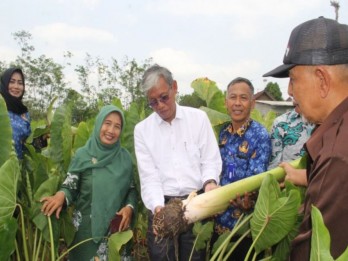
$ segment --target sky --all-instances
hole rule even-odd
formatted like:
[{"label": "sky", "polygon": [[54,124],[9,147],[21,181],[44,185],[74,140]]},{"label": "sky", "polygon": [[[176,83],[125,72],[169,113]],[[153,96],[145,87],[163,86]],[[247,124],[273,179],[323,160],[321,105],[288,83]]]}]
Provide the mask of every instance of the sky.
[{"label": "sky", "polygon": [[[141,63],[151,57],[154,62],[166,67],[170,70],[177,81],[180,94],[192,93],[191,82],[197,78],[206,77],[214,81],[221,90],[225,90],[228,83],[237,76],[249,78],[257,91],[262,91],[268,82],[277,82],[283,93],[283,98],[287,98],[287,79],[263,78],[262,75],[281,64],[291,31],[295,27],[302,22],[322,16],[335,19],[334,9],[330,4],[330,0],[154,0],[4,0],[0,0],[0,15],[0,61],[12,62],[20,52],[20,48],[13,37],[13,33],[23,30],[30,32],[32,36],[31,43],[35,48],[34,54],[39,55],[43,54],[62,64],[67,62],[63,55],[68,51],[74,54],[70,61],[73,65],[83,65],[87,53],[94,57],[98,57],[108,64],[112,58],[122,62],[126,56]],[[72,88],[78,90],[77,78],[71,67],[65,70],[66,81]],[[338,22],[348,23],[348,3],[341,1]]]}]

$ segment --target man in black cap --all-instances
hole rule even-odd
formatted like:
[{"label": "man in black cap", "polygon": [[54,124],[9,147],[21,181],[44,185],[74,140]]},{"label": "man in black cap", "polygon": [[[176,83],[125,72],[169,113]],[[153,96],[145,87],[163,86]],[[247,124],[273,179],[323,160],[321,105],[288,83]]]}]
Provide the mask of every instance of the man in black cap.
[{"label": "man in black cap", "polygon": [[288,92],[293,98],[296,106],[308,120],[319,125],[305,145],[308,155],[307,173],[308,185],[304,206],[304,216],[299,233],[292,243],[290,260],[309,260],[311,254],[311,209],[313,204],[321,211],[325,224],[329,231],[331,239],[331,246],[330,253],[335,260],[344,252],[348,245],[348,147],[347,143],[348,137],[348,27],[333,20],[320,17],[301,24],[292,30],[282,65],[264,75],[281,78],[290,77]]}]

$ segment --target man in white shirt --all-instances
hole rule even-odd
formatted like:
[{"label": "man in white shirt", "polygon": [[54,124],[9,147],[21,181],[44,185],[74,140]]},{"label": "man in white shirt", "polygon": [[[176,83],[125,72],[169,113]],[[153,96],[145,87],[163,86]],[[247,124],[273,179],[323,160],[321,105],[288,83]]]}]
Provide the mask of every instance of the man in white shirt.
[{"label": "man in white shirt", "polygon": [[[134,132],[135,149],[141,186],[141,195],[144,203],[149,212],[149,219],[147,237],[150,260],[175,260],[174,242],[170,239],[156,242],[152,225],[153,214],[157,213],[169,199],[175,197],[184,198],[193,191],[202,190],[206,192],[217,187],[222,165],[220,154],[215,136],[206,113],[198,109],[181,106],[176,103],[177,83],[173,78],[171,72],[167,69],[158,65],[154,65],[144,72],[141,86],[148,99],[149,105],[154,111],[149,117],[136,125]],[[194,236],[191,231],[180,234],[178,238],[179,253],[179,260],[188,260],[193,246]],[[195,252],[191,260],[204,260],[205,251]]]}]

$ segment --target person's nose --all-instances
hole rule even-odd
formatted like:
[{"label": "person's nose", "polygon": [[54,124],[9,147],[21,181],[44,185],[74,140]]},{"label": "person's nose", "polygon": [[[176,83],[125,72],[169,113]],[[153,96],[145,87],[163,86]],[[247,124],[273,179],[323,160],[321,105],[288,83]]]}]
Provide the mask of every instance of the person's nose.
[{"label": "person's nose", "polygon": [[288,89],[288,95],[292,97],[293,97],[293,88],[291,84],[290,85],[290,81],[289,80]]}]

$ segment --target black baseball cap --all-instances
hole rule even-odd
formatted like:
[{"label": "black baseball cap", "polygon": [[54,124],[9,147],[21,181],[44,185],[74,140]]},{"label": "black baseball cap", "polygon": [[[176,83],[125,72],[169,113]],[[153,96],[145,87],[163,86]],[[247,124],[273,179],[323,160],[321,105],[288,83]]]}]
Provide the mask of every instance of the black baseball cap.
[{"label": "black baseball cap", "polygon": [[348,26],[344,24],[341,24],[334,20],[322,17],[307,21],[299,25],[292,30],[283,60],[283,64],[263,75],[263,77],[272,76],[278,78],[284,78],[289,76],[289,70],[297,65],[327,65],[348,64]]}]

